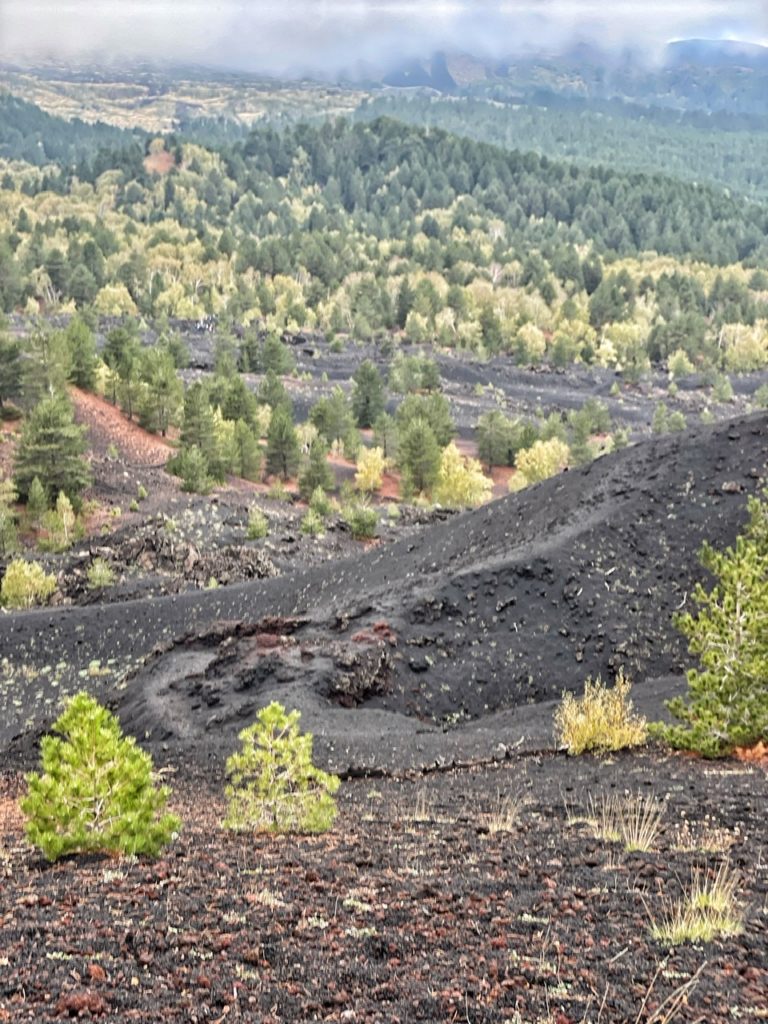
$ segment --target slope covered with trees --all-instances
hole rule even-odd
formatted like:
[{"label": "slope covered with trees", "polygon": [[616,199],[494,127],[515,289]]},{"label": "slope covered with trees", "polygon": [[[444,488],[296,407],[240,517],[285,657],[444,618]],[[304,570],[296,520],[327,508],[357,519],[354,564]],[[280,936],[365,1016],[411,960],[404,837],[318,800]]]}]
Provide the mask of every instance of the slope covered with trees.
[{"label": "slope covered with trees", "polygon": [[758,204],[671,179],[556,163],[534,154],[510,153],[438,131],[410,127],[385,119],[369,124],[326,123],[318,127],[259,128],[243,143],[217,151],[177,140],[153,141],[153,153],[172,147],[165,174],[147,171],[138,149],[114,151],[104,171],[105,152],[75,168],[6,164],[0,191],[0,302],[6,311],[92,307],[98,314],[193,317],[212,315],[277,331],[310,328],[362,337],[402,330],[414,343],[428,340],[480,352],[509,351],[522,362],[592,360],[634,371],[680,351],[687,361],[732,370],[764,365],[768,211]]},{"label": "slope covered with trees", "polygon": [[481,95],[445,98],[432,95],[388,93],[367,99],[356,112],[356,118],[365,122],[385,115],[415,126],[437,128],[508,149],[535,151],[551,159],[603,165],[624,171],[664,174],[687,181],[716,184],[748,196],[764,199],[768,196],[768,122],[765,118],[658,109],[612,101],[591,101],[546,94],[531,97],[529,102],[491,100]]}]

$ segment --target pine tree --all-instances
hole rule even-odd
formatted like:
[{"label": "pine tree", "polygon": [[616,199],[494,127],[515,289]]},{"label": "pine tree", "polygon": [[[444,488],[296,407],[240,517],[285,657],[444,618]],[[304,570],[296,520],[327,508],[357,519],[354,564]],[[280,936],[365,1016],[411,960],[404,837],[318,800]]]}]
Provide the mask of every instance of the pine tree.
[{"label": "pine tree", "polygon": [[21,392],[21,372],[20,349],[17,342],[4,333],[0,333],[0,411],[7,399],[15,397]]},{"label": "pine tree", "polygon": [[374,363],[366,359],[358,368],[353,376],[354,386],[352,398],[352,408],[358,427],[365,428],[372,427],[378,416],[384,412],[385,404],[385,395],[382,377]]},{"label": "pine tree", "polygon": [[169,794],[168,787],[155,787],[150,756],[139,748],[133,739],[123,737],[118,719],[83,691],[68,700],[64,711],[53,727],[55,734],[44,737],[41,744],[41,772],[27,775],[28,793],[21,805],[27,820],[27,838],[52,861],[72,852],[110,851],[131,854],[157,854],[181,825],[178,817],[164,812]]},{"label": "pine tree", "polygon": [[679,697],[667,703],[668,708],[683,725],[655,725],[652,730],[674,747],[698,751],[706,757],[718,757],[728,754],[737,746],[750,746],[760,741],[768,742],[768,493],[767,489],[761,498],[753,497],[748,502],[749,520],[746,528],[733,547],[720,552],[705,543],[700,556],[702,564],[716,578],[716,584],[708,593],[700,583],[694,590],[693,601],[699,612],[677,616],[675,624],[688,639],[690,652],[698,658],[701,668],[692,668],[687,674],[689,689],[687,698]]},{"label": "pine tree", "polygon": [[489,472],[496,466],[506,466],[512,463],[514,456],[511,449],[511,423],[499,410],[494,410],[481,416],[476,429],[476,435],[479,459],[488,466]]},{"label": "pine tree", "polygon": [[165,437],[170,424],[175,422],[182,402],[183,386],[178,378],[172,356],[167,350],[156,349],[147,351],[144,356],[141,373],[145,386],[141,396],[140,421],[142,426]]},{"label": "pine tree", "polygon": [[291,373],[295,367],[295,360],[289,348],[273,333],[269,333],[262,346],[261,359],[263,370],[281,376]]},{"label": "pine tree", "polygon": [[305,465],[300,474],[298,481],[301,497],[308,502],[317,487],[327,492],[334,486],[334,476],[327,460],[328,454],[328,447],[319,435],[311,444]]},{"label": "pine tree", "polygon": [[456,432],[447,399],[441,394],[432,393],[426,396],[411,394],[406,397],[397,409],[396,416],[398,427],[401,432],[407,423],[414,419],[422,419],[430,426],[439,446],[443,447],[449,443]]},{"label": "pine tree", "polygon": [[87,324],[79,317],[75,317],[70,322],[65,332],[65,337],[70,353],[70,359],[69,380],[78,387],[87,390],[93,390],[96,382],[96,370],[97,360],[95,338]]},{"label": "pine tree", "polygon": [[259,389],[258,397],[261,402],[264,403],[274,410],[279,406],[285,407],[290,413],[291,409],[291,401],[284,386],[273,370],[267,371]]},{"label": "pine tree", "polygon": [[268,474],[279,475],[283,479],[287,479],[295,474],[299,463],[299,443],[290,412],[283,406],[278,406],[273,412],[267,436],[267,449],[266,466]]},{"label": "pine tree", "polygon": [[209,402],[207,393],[202,383],[196,382],[187,391],[184,398],[184,408],[181,438],[182,448],[197,447],[205,458],[211,472],[219,463],[216,438],[214,414]]},{"label": "pine tree", "polygon": [[88,463],[83,456],[86,448],[84,428],[75,424],[72,406],[65,396],[59,395],[43,399],[30,413],[23,426],[16,454],[14,479],[20,498],[26,500],[33,481],[37,476],[49,493],[64,492],[71,500],[76,500],[91,480]]},{"label": "pine tree", "polygon": [[397,428],[394,418],[386,413],[382,413],[377,418],[373,425],[373,433],[375,445],[381,448],[386,459],[390,459],[395,457],[397,450]]},{"label": "pine tree", "polygon": [[247,480],[255,481],[259,479],[263,462],[261,448],[250,426],[244,420],[240,419],[235,422],[234,427],[233,443],[235,459],[234,473]]},{"label": "pine tree", "polygon": [[440,448],[431,427],[427,421],[418,417],[409,421],[399,433],[398,460],[403,476],[404,487],[408,492],[429,493],[437,480],[440,464]]}]

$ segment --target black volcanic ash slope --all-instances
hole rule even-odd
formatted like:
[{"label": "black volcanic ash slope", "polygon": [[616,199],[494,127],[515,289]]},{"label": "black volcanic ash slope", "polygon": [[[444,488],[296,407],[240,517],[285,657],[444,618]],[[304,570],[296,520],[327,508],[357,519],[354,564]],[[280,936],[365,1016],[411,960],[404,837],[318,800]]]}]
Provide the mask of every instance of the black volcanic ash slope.
[{"label": "black volcanic ash slope", "polygon": [[[674,610],[686,606],[695,581],[703,577],[696,555],[705,538],[718,546],[732,543],[745,519],[746,494],[755,492],[768,461],[768,419],[765,414],[647,442],[424,531],[421,535],[335,565],[237,590],[251,596],[249,621],[184,638],[151,658],[130,682],[118,707],[126,728],[153,741],[181,741],[209,747],[232,742],[232,731],[248,721],[265,700],[281,697],[294,705],[360,707],[378,711],[377,722],[409,715],[426,722],[452,724],[557,697],[565,687],[578,688],[590,673],[610,679],[622,665],[641,688],[644,680],[683,669],[686,648],[671,623]],[[156,602],[158,617],[166,605]]]}]

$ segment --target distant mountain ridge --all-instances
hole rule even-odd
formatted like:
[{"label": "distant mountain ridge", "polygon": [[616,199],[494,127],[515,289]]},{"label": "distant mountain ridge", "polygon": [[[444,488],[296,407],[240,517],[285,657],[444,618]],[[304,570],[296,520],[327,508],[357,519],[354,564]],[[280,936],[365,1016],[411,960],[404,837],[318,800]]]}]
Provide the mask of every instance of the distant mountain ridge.
[{"label": "distant mountain ridge", "polygon": [[695,39],[673,40],[664,51],[661,64],[654,64],[639,51],[628,49],[614,54],[587,43],[576,44],[561,55],[541,54],[492,60],[465,53],[438,52],[425,59],[410,59],[394,66],[371,83],[395,89],[422,89],[444,94],[481,94],[504,101],[519,99],[526,101],[543,92],[588,100],[608,100],[616,98],[643,105],[715,113],[724,111],[750,115],[768,116],[768,47],[748,41]]},{"label": "distant mountain ridge", "polygon": [[665,67],[679,67],[689,65],[713,68],[752,68],[758,70],[768,71],[768,47],[755,43],[733,40],[690,39],[671,42],[665,50]]}]

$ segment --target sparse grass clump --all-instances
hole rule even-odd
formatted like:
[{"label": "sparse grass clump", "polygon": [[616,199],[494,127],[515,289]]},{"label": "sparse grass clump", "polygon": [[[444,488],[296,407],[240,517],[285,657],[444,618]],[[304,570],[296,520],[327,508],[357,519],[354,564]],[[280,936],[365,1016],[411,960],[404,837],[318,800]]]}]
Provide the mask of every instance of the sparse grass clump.
[{"label": "sparse grass clump", "polygon": [[664,801],[651,793],[603,794],[598,799],[590,797],[588,803],[588,822],[596,838],[612,842],[620,842],[628,852],[648,852],[653,849],[662,828],[665,806]]},{"label": "sparse grass clump", "polygon": [[485,821],[489,833],[494,834],[514,831],[519,820],[522,809],[525,803],[524,798],[519,795],[508,794],[504,795],[499,794],[495,804],[490,813],[486,816]]},{"label": "sparse grass clump", "polygon": [[36,604],[43,603],[52,595],[56,588],[56,577],[52,574],[47,574],[39,563],[26,561],[18,558],[10,562],[6,569],[0,588],[0,603],[4,608],[21,609],[29,608]]},{"label": "sparse grass clump", "polygon": [[265,539],[269,533],[269,522],[266,516],[258,509],[253,509],[249,511],[246,535],[248,540]]},{"label": "sparse grass clump", "polygon": [[555,732],[558,745],[567,749],[569,754],[576,755],[589,751],[608,752],[642,745],[647,737],[647,724],[645,718],[636,714],[630,697],[631,683],[620,670],[613,689],[603,684],[599,676],[596,680],[587,679],[583,696],[579,698],[568,692],[564,693],[562,701],[555,713]]},{"label": "sparse grass clump", "polygon": [[710,942],[718,938],[739,934],[743,927],[743,917],[737,901],[738,878],[728,862],[724,861],[714,874],[701,869],[695,870],[689,887],[679,899],[668,904],[660,918],[651,920],[651,934],[657,941],[672,946],[677,946],[687,942],[696,943]]},{"label": "sparse grass clump", "polygon": [[300,713],[295,710],[289,713],[277,701],[260,710],[256,723],[239,733],[243,749],[228,757],[225,771],[230,780],[226,793],[229,803],[225,826],[237,830],[248,830],[281,833],[318,833],[326,831],[332,826],[337,811],[334,796],[340,784],[338,777],[316,768],[312,762],[313,736],[299,732]]},{"label": "sparse grass clump", "polygon": [[151,757],[139,748],[133,738],[124,737],[117,718],[82,691],[68,701],[62,714],[53,726],[54,735],[47,735],[41,742],[42,772],[27,775],[28,794],[20,804],[27,819],[26,836],[51,862],[67,854],[99,851],[156,855],[181,825],[177,816],[163,813],[169,794],[168,788],[154,786]]},{"label": "sparse grass clump", "polygon": [[272,501],[283,502],[289,501],[291,497],[290,493],[282,481],[278,479],[273,482],[267,493],[267,498]]}]

